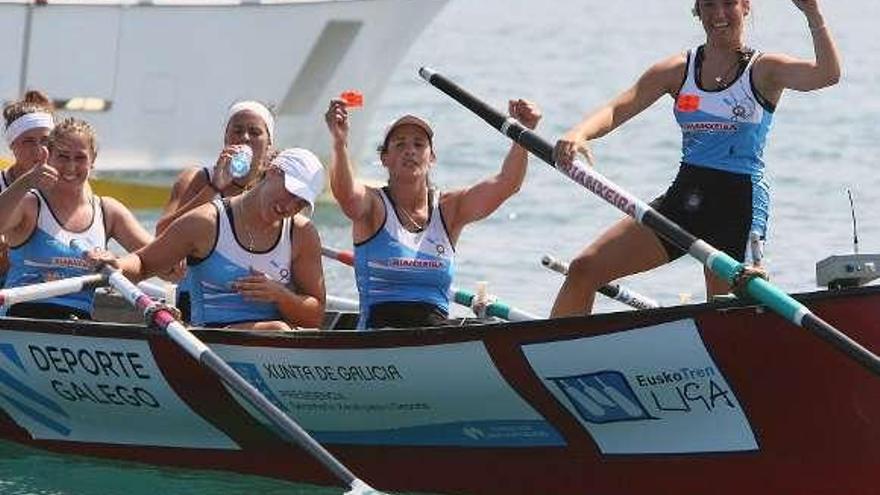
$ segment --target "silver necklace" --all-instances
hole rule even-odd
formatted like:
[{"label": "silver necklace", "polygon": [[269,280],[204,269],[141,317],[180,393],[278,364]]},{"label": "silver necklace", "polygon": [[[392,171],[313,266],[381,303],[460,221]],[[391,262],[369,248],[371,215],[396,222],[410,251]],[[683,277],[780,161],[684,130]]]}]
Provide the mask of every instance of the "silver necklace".
[{"label": "silver necklace", "polygon": [[411,226],[415,227],[418,230],[422,230],[425,228],[427,221],[423,224],[418,223],[403,207],[398,206],[397,211],[402,213]]},{"label": "silver necklace", "polygon": [[714,81],[719,85],[725,82],[725,81],[734,69],[738,67],[743,63],[746,53],[743,49],[736,50],[737,56],[736,60],[724,71],[715,77],[714,76]]}]

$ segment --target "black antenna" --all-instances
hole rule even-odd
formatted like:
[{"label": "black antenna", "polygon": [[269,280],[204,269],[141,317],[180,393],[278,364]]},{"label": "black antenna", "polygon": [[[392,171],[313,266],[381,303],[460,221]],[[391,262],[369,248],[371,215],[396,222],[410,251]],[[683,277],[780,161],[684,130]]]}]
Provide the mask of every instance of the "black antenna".
[{"label": "black antenna", "polygon": [[858,243],[856,218],[852,193],[850,189],[847,189],[848,194],[851,207],[852,220],[853,226],[853,239],[854,253],[859,255]]}]

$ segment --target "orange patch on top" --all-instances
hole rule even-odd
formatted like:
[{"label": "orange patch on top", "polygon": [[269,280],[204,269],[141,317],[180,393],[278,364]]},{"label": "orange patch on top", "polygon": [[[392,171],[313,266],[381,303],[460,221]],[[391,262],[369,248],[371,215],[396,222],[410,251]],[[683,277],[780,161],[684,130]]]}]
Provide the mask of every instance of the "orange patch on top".
[{"label": "orange patch on top", "polygon": [[676,107],[679,111],[688,113],[698,111],[700,104],[700,98],[698,95],[690,94],[680,94],[676,102]]}]

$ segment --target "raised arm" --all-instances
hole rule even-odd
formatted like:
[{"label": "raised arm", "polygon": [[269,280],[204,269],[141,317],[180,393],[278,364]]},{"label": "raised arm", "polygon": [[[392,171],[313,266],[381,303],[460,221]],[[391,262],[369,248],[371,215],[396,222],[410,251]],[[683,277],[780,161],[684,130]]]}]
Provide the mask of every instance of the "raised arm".
[{"label": "raised arm", "polygon": [[28,192],[33,189],[49,189],[57,183],[59,175],[56,169],[48,165],[44,161],[19,178],[0,194],[0,234],[6,234],[9,242],[16,244],[17,239],[15,233],[28,218],[28,212],[32,213],[30,220],[35,221],[36,209],[36,197],[29,196]]},{"label": "raised arm", "polygon": [[[467,224],[485,218],[496,210],[506,200],[520,190],[526,173],[528,160],[528,152],[518,144],[513,144],[506,156],[498,173],[467,188],[450,192],[443,197],[442,202],[444,217],[454,242],[461,230]],[[519,99],[509,101],[509,114],[526,127],[534,130],[542,116],[540,109],[530,101]]]},{"label": "raised arm", "polygon": [[331,160],[329,176],[331,190],[340,207],[346,216],[353,221],[359,221],[367,218],[371,211],[373,202],[366,186],[354,177],[353,165],[351,161],[348,148],[349,116],[345,103],[340,99],[332,99],[325,115],[325,121],[331,136],[332,143]]},{"label": "raised arm", "polygon": [[810,91],[834,85],[841,79],[841,66],[840,55],[828,26],[820,9],[818,0],[791,0],[803,12],[812,38],[814,50],[814,60],[804,60],[784,54],[774,53],[763,55],[756,66],[759,88],[765,96],[776,102],[784,89],[792,89],[798,91]]},{"label": "raised arm", "polygon": [[666,94],[675,95],[679,88],[684,77],[686,58],[683,53],[668,58],[654,65],[641,75],[635,84],[595,111],[589,114],[579,123],[564,134],[555,145],[554,154],[556,161],[569,166],[578,152],[586,154],[588,161],[592,161],[587,141],[604,136],[643,111]]},{"label": "raised arm", "polygon": [[225,196],[230,196],[243,192],[244,187],[233,179],[229,170],[230,160],[237,150],[234,146],[226,146],[219,154],[210,183],[202,168],[192,168],[182,171],[172,189],[171,195],[156,226],[157,235],[164,231],[170,224],[187,213],[210,201],[222,191]]}]

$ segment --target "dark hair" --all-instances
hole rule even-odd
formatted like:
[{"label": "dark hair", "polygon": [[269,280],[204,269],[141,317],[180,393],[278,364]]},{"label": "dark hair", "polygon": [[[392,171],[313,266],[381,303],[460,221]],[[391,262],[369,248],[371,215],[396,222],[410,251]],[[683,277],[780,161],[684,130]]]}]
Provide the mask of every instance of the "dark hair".
[{"label": "dark hair", "polygon": [[42,112],[54,114],[54,106],[52,102],[46,94],[38,90],[29,90],[21,100],[6,105],[3,110],[3,116],[5,120],[5,128],[7,128],[15,121],[24,115],[32,113]]},{"label": "dark hair", "polygon": [[89,147],[92,154],[92,159],[96,158],[98,149],[97,139],[97,135],[93,126],[84,120],[69,116],[56,125],[49,135],[48,148],[51,152],[60,138],[64,137],[71,134],[78,134],[86,138],[89,142]]}]

